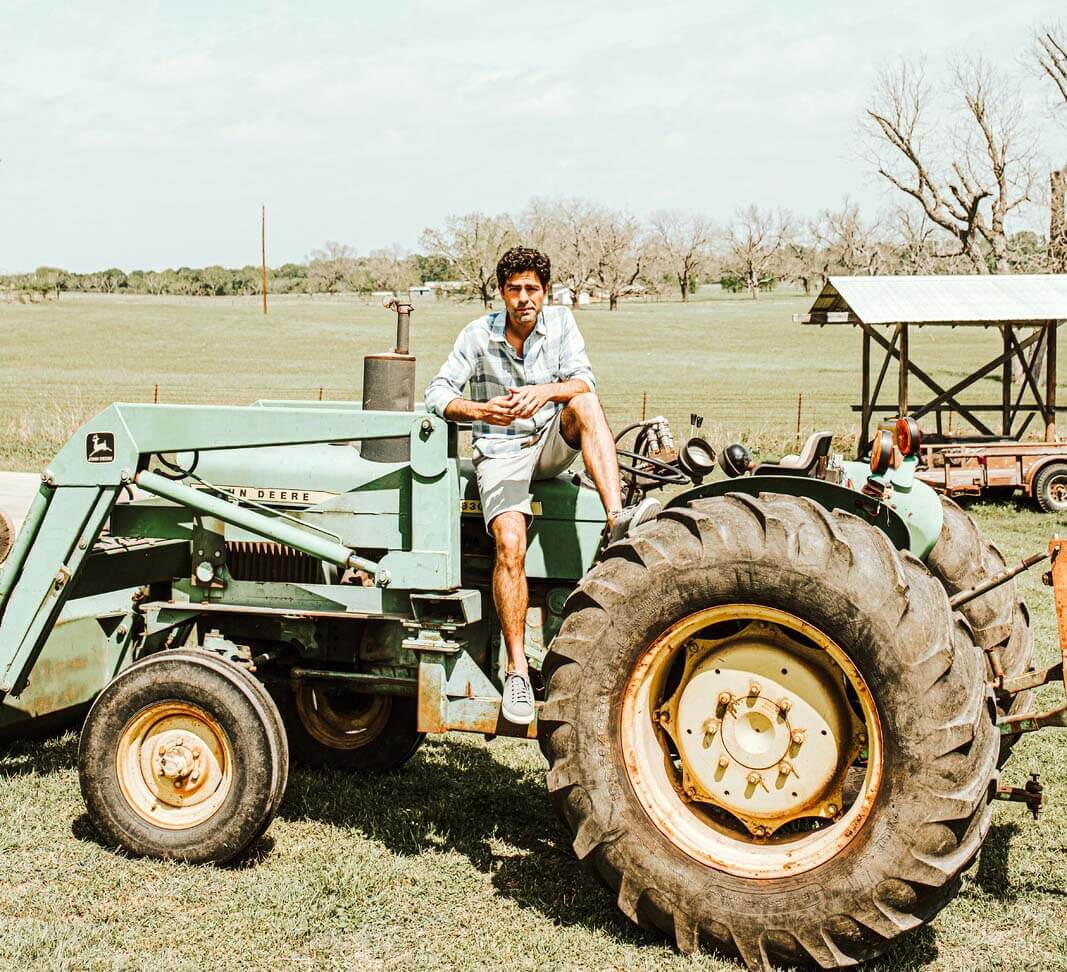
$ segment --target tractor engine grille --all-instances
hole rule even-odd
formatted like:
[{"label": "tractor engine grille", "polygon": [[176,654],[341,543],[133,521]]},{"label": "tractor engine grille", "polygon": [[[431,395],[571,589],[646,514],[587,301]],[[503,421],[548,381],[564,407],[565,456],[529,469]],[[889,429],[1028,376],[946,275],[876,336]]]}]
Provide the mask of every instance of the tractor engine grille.
[{"label": "tractor engine grille", "polygon": [[231,541],[226,543],[227,551],[227,563],[230,575],[236,580],[271,582],[321,583],[324,579],[320,561],[290,547],[271,542]]}]

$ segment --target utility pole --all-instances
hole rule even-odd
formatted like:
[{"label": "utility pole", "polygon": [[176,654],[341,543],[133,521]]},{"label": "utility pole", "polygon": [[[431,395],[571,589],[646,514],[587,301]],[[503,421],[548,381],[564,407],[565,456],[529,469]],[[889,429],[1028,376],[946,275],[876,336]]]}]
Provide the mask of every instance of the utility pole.
[{"label": "utility pole", "polygon": [[262,282],[263,312],[266,316],[268,312],[267,295],[266,247],[265,244],[265,204],[261,208],[261,260]]}]

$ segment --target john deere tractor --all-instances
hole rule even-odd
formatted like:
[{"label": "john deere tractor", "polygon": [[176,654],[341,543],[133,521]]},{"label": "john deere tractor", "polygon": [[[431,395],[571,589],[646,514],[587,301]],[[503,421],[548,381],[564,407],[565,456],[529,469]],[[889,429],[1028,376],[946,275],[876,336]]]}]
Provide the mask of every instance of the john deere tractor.
[{"label": "john deere tractor", "polygon": [[[879,432],[869,465],[839,461],[826,432],[780,463],[754,465],[740,444],[716,451],[699,437],[677,445],[665,419],[638,422],[619,434],[620,464],[631,499],[658,488],[670,497],[660,517],[606,546],[603,509],[580,475],[535,483],[527,569],[531,591],[526,637],[539,699],[533,726],[511,726],[499,713],[504,657],[489,587],[493,558],[470,465],[460,457],[460,428],[415,408],[407,307],[400,306],[396,349],[366,358],[363,402],[259,402],[249,407],[114,404],[81,427],[49,466],[0,576],[0,721],[10,735],[88,708],[78,749],[81,785],[90,818],[107,843],[139,855],[206,863],[233,860],[266,831],[284,795],[290,758],[356,772],[397,770],[428,734],[455,731],[536,738],[548,762],[547,786],[580,858],[589,863],[630,919],[668,934],[682,951],[723,948],[753,966],[779,960],[842,967],[880,954],[901,934],[928,921],[952,898],[987,833],[1000,763],[1019,732],[1064,723],[1064,712],[1030,713],[1028,692],[1063,670],[1032,671],[1032,636],[1009,567],[962,510],[915,479],[918,429],[906,418]],[[1067,555],[1050,572],[1067,592]],[[1002,793],[1036,806],[1035,791]]]}]

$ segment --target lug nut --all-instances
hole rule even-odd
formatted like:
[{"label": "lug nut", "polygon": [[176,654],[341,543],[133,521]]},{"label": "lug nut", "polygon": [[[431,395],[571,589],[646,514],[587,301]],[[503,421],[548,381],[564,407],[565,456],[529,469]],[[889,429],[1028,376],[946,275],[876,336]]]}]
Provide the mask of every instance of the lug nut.
[{"label": "lug nut", "polygon": [[759,773],[753,772],[748,775],[747,780],[749,784],[754,786],[758,785],[762,783],[762,778]]},{"label": "lug nut", "polygon": [[791,740],[793,744],[798,746],[802,744],[805,738],[804,731],[799,729],[797,729],[792,731],[791,736]]},{"label": "lug nut", "polygon": [[769,832],[767,827],[763,825],[758,825],[755,829],[755,834],[760,837],[766,837]]},{"label": "lug nut", "polygon": [[718,761],[718,765],[721,769],[725,769],[729,767],[730,763],[729,757],[724,754],[719,757]]},{"label": "lug nut", "polygon": [[706,734],[713,735],[718,731],[720,724],[719,720],[714,718],[710,718],[705,721],[703,728]]},{"label": "lug nut", "polygon": [[193,758],[195,759],[199,759],[200,755],[200,749],[197,748],[192,751]]},{"label": "lug nut", "polygon": [[718,698],[718,702],[719,706],[728,706],[732,699],[732,697],[729,692],[724,691],[719,694]]},{"label": "lug nut", "polygon": [[778,766],[778,770],[781,775],[790,775],[793,771],[792,764],[787,760],[782,760]]},{"label": "lug nut", "polygon": [[749,685],[749,696],[755,697],[760,695],[761,691],[761,687],[758,683],[754,682]]},{"label": "lug nut", "polygon": [[791,701],[787,698],[783,698],[778,704],[779,710],[783,713],[787,713],[791,710],[792,705]]},{"label": "lug nut", "polygon": [[827,806],[828,813],[832,816],[836,815],[838,811],[837,805],[832,803]]}]

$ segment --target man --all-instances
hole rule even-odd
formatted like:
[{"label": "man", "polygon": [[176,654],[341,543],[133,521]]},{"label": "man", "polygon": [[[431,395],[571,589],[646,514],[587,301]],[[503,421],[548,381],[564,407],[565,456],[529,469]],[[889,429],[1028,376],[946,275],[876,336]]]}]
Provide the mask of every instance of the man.
[{"label": "man", "polygon": [[[623,537],[630,528],[658,514],[661,505],[652,498],[622,510],[619,471],[613,438],[595,393],[595,380],[573,315],[566,307],[544,306],[550,279],[550,261],[536,249],[519,247],[508,250],[497,264],[496,275],[505,310],[476,319],[461,332],[448,359],[426,390],[426,408],[448,420],[473,422],[474,460],[485,523],[497,546],[492,589],[509,659],[501,712],[511,722],[522,725],[532,722],[534,709],[524,642],[528,592],[524,568],[527,526],[532,522],[530,481],[555,477],[570,466],[580,451],[606,511],[609,542]],[[463,389],[469,382],[472,398],[463,399]]]}]

